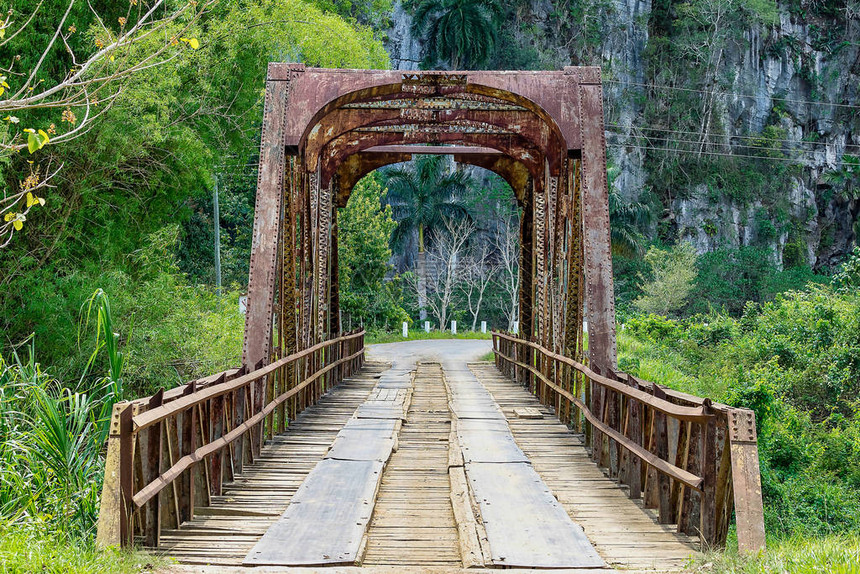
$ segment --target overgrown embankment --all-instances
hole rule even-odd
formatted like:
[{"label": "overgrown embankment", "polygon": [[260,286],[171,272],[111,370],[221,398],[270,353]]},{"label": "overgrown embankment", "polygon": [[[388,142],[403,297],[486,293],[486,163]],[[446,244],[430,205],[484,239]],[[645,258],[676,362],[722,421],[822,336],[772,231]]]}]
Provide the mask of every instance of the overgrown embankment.
[{"label": "overgrown embankment", "polygon": [[[832,555],[857,556],[857,537],[860,533],[860,307],[860,291],[847,270],[829,285],[810,285],[802,290],[786,292],[761,305],[749,303],[741,316],[713,313],[675,320],[652,314],[625,316],[619,330],[619,367],[643,378],[729,404],[752,408],[757,416],[766,525],[769,537],[777,550],[766,560],[755,564],[764,571],[820,571],[802,562]],[[792,551],[798,561],[793,567],[785,560]],[[807,548],[797,541],[815,539]],[[837,571],[838,560],[831,565]]]}]

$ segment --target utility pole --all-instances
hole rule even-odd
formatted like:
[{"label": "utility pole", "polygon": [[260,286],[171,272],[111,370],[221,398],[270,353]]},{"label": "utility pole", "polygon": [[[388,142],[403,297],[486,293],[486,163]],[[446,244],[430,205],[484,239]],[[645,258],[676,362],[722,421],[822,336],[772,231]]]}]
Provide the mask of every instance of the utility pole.
[{"label": "utility pole", "polygon": [[221,297],[221,267],[220,244],[220,223],[219,200],[219,179],[216,173],[213,193],[214,245],[216,292],[217,296]]}]

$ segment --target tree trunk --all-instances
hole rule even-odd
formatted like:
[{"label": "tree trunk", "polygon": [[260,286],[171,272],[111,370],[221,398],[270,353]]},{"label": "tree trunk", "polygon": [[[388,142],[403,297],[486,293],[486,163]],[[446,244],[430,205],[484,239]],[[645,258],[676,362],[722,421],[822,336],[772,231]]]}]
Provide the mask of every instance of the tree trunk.
[{"label": "tree trunk", "polygon": [[424,247],[424,233],[423,226],[419,225],[418,234],[419,232],[419,248],[417,262],[417,276],[419,316],[420,321],[426,321],[427,317],[426,305],[427,303],[427,283],[426,253]]}]

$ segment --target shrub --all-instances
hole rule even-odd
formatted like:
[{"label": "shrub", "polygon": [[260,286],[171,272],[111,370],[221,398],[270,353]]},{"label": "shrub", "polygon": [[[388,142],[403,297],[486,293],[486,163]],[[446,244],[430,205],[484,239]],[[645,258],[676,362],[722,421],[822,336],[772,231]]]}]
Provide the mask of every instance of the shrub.
[{"label": "shrub", "polygon": [[651,269],[651,278],[642,285],[643,294],[633,302],[634,306],[644,312],[665,315],[676,312],[683,307],[694,286],[696,275],[695,263],[696,259],[696,254],[691,244],[683,242],[669,249],[665,250],[652,246],[644,256]]}]

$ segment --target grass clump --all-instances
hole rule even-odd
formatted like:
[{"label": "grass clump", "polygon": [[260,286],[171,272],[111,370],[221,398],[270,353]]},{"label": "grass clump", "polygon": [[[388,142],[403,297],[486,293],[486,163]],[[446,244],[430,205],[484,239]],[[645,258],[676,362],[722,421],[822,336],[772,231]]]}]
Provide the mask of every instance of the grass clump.
[{"label": "grass clump", "polygon": [[[119,350],[120,335],[114,332],[110,303],[106,294],[98,289],[85,304],[82,331],[93,325],[96,331],[94,351],[80,380],[71,388],[43,369],[36,360],[35,343],[30,339],[24,358],[16,351],[8,363],[0,356],[0,573],[32,572],[137,572],[152,566],[144,555],[123,551],[103,551],[95,548],[94,541],[104,470],[103,448],[108,432],[113,404],[126,397],[123,382],[124,353]],[[90,367],[105,364],[104,374],[100,376],[89,372]]]},{"label": "grass clump", "polygon": [[748,557],[739,556],[736,552],[711,552],[701,561],[693,566],[692,570],[717,574],[854,574],[860,572],[860,536],[834,535],[813,539],[797,536],[770,541],[767,551],[760,555]]},{"label": "grass clump", "polygon": [[97,549],[90,541],[50,533],[40,528],[26,527],[0,522],[0,571],[4,574],[28,574],[36,572],[46,574],[102,574],[107,573],[124,574],[152,572],[159,566],[161,561],[141,552],[112,549],[104,550]]}]

